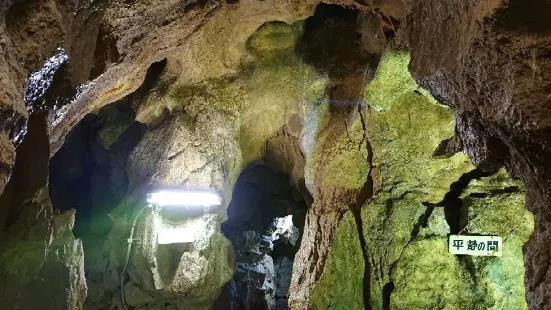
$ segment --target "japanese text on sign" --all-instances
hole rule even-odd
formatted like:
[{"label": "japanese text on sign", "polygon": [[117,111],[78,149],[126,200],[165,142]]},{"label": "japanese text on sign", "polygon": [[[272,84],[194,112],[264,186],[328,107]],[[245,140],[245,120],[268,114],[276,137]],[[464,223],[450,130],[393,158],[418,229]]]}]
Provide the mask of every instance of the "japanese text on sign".
[{"label": "japanese text on sign", "polygon": [[449,251],[451,254],[460,255],[487,256],[502,256],[503,244],[501,237],[493,236],[479,236],[457,235],[450,235],[449,242]]}]

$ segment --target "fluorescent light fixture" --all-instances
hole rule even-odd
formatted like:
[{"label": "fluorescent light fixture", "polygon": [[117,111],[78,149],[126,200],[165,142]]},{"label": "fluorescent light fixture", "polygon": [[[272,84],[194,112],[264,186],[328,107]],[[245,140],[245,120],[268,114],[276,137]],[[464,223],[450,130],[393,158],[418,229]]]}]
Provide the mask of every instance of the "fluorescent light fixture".
[{"label": "fluorescent light fixture", "polygon": [[148,194],[147,201],[150,205],[167,206],[216,206],[221,204],[221,198],[216,194],[211,192],[179,190],[164,190]]}]

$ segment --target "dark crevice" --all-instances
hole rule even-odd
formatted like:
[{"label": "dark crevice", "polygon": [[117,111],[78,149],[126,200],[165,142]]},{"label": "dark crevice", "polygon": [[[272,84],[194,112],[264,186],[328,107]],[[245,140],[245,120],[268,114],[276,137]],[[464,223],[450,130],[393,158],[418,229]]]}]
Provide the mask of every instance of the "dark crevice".
[{"label": "dark crevice", "polygon": [[382,309],[385,310],[390,310],[390,299],[391,295],[395,288],[394,282],[392,281],[390,281],[390,282],[384,285],[382,293],[383,295],[383,302]]},{"label": "dark crevice", "polygon": [[[231,201],[227,210],[228,220],[222,223],[222,232],[230,241],[235,252],[235,273],[233,278],[226,286],[224,294],[220,295],[215,309],[231,309],[235,310],[250,309],[266,310],[271,301],[278,305],[277,309],[286,309],[291,273],[295,255],[299,247],[307,211],[307,202],[302,199],[298,200],[295,193],[298,189],[291,184],[288,175],[278,172],[267,166],[258,164],[243,171],[240,175],[235,185]],[[290,215],[293,228],[282,224],[282,220],[289,220]],[[270,268],[274,271],[273,275],[266,271]]]},{"label": "dark crevice", "polygon": [[[37,191],[47,185],[48,179],[48,169],[50,153],[47,125],[48,112],[67,104],[75,94],[77,90],[72,87],[69,79],[65,51],[57,49],[44,64],[42,69],[30,75],[24,95],[24,100],[30,115],[26,124],[21,123],[21,132],[13,132],[10,138],[15,142],[21,141],[16,150],[15,162],[10,179],[0,197],[0,206],[10,206],[0,212],[0,229],[7,229],[18,220],[24,200],[34,196]],[[6,121],[0,114],[0,123]]]},{"label": "dark crevice", "polygon": [[373,152],[371,144],[368,137],[367,125],[363,114],[361,105],[358,105],[358,110],[364,134],[359,146],[360,148],[365,141],[365,145],[367,152],[367,157],[369,168],[368,174],[366,180],[359,193],[357,194],[355,203],[350,205],[350,210],[354,217],[357,228],[364,264],[363,289],[363,294],[364,308],[367,310],[371,310],[371,266],[368,254],[368,248],[363,229],[363,224],[361,214],[361,210],[368,200],[373,197],[374,189],[372,173],[373,157]]},{"label": "dark crevice", "polygon": [[[145,133],[144,125],[134,121],[135,115],[128,100],[123,100],[106,106],[97,114],[88,114],[81,121],[68,135],[63,146],[51,159],[49,170],[49,187],[52,203],[55,208],[64,211],[73,208],[77,210],[75,222],[74,232],[77,237],[85,237],[91,234],[101,234],[107,232],[110,228],[111,221],[107,218],[107,214],[118,204],[127,191],[128,181],[125,169],[127,160],[134,148],[139,142]],[[117,134],[110,126],[118,126],[121,130],[109,146],[101,143],[100,132],[106,128],[109,136]]]},{"label": "dark crevice", "polygon": [[0,230],[5,229],[9,229],[17,220],[21,211],[21,206],[25,200],[31,197],[41,188],[47,184],[48,172],[49,148],[45,116],[47,115],[43,112],[32,114],[28,121],[28,126],[27,133],[22,142],[16,149],[16,158],[11,177],[0,197],[0,206],[10,206],[0,211]]},{"label": "dark crevice", "polygon": [[516,186],[511,186],[501,189],[493,189],[488,191],[490,192],[478,193],[473,193],[469,194],[469,197],[479,198],[483,198],[491,196],[497,196],[510,194],[519,192],[521,190]]},{"label": "dark crevice", "polygon": [[448,146],[453,137],[452,138],[446,139],[440,142],[440,143],[436,149],[433,153],[432,157],[450,157],[454,154],[450,154],[447,151]]},{"label": "dark crevice", "polygon": [[136,101],[141,98],[145,96],[156,86],[162,75],[167,65],[168,61],[166,58],[160,61],[152,63],[148,69],[146,75],[142,84],[134,93],[130,95]]},{"label": "dark crevice", "polygon": [[428,225],[428,220],[432,214],[435,208],[434,206],[427,206],[424,214],[420,216],[416,224],[415,224],[411,233],[410,240],[408,243],[414,240],[418,235],[420,231],[421,227],[426,228]]},{"label": "dark crevice", "polygon": [[385,37],[389,40],[393,39],[395,37],[396,33],[400,27],[401,21],[391,16],[387,16],[383,13],[381,9],[377,8],[376,7],[373,11],[379,15],[381,19],[383,24],[382,26]]},{"label": "dark crevice", "polygon": [[89,80],[94,80],[102,74],[111,66],[119,63],[123,60],[117,48],[117,42],[116,38],[112,35],[110,30],[106,24],[102,23],[99,27],[97,40],[92,67],[90,73]]},{"label": "dark crevice", "polygon": [[371,303],[371,265],[369,261],[367,244],[364,236],[363,225],[361,217],[361,206],[353,205],[350,209],[354,217],[358,232],[358,235],[362,252],[364,263],[363,289],[363,296],[364,308],[367,310],[372,310]]},{"label": "dark crevice", "polygon": [[467,223],[466,223],[468,215],[468,206],[464,206],[460,197],[471,181],[486,177],[493,175],[496,171],[484,171],[478,168],[466,173],[465,173],[455,182],[450,185],[450,189],[441,202],[436,205],[444,206],[445,217],[450,229],[450,234],[457,234],[466,227]]}]

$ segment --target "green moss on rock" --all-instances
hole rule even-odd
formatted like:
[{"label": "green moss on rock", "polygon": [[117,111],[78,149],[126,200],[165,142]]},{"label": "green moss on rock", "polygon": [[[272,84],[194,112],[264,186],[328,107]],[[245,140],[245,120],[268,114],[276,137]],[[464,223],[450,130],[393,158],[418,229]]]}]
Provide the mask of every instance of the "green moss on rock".
[{"label": "green moss on rock", "polygon": [[391,281],[390,274],[392,265],[397,261],[410,240],[414,226],[425,211],[425,207],[418,203],[413,203],[402,200],[393,200],[389,198],[388,200],[379,199],[362,210],[362,217],[364,236],[367,247],[368,255],[371,259],[371,300],[373,309],[378,309],[382,308],[382,294],[384,285]]},{"label": "green moss on rock", "polygon": [[373,164],[380,170],[380,191],[388,193],[393,197],[403,197],[420,202],[437,203],[443,199],[451,183],[455,182],[462,174],[475,168],[464,153],[458,153],[448,158],[437,158],[432,155],[441,142],[452,137],[454,133],[455,121],[452,110],[438,103],[426,92],[421,90],[408,72],[409,53],[393,51],[384,55],[377,71],[375,78],[365,89],[366,102],[370,107],[368,115],[369,136],[373,150]]},{"label": "green moss on rock", "polygon": [[483,305],[477,306],[479,300],[473,290],[474,285],[471,277],[456,257],[448,253],[448,244],[445,236],[414,241],[404,251],[403,255],[397,264],[396,271],[393,277],[395,288],[391,296],[390,309],[485,309]]},{"label": "green moss on rock", "polygon": [[522,248],[532,233],[534,225],[533,215],[525,207],[525,190],[522,182],[511,179],[503,168],[497,173],[489,177],[471,181],[468,188],[462,195],[463,203],[469,207],[468,226],[468,232],[472,234],[497,235],[503,237],[503,254],[502,258],[473,257],[473,263],[479,278],[479,286],[484,290],[487,303],[492,305],[486,309],[527,309],[524,284],[524,264]]},{"label": "green moss on rock", "polygon": [[364,262],[360,243],[354,218],[351,212],[347,212],[341,221],[334,235],[330,252],[326,263],[324,272],[314,288],[311,297],[311,305],[313,310],[359,310],[364,309],[363,300],[363,272]]}]

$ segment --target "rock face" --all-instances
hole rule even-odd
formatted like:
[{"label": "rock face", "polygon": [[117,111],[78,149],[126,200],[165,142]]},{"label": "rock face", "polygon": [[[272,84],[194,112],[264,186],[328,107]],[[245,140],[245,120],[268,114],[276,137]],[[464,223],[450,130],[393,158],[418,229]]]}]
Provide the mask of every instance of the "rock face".
[{"label": "rock face", "polygon": [[[52,298],[51,309],[113,309],[125,305],[138,309],[287,309],[551,309],[549,262],[551,182],[551,115],[548,111],[551,38],[548,0],[512,1],[359,0],[305,1],[272,0],[210,1],[38,1],[8,0],[0,4],[0,193],[0,274],[0,304],[3,308],[38,309],[36,296]],[[134,217],[145,208],[145,194],[162,187],[214,190],[224,198],[221,206],[206,213],[184,210],[147,211],[139,219],[127,269],[123,274],[128,234]],[[240,198],[238,178],[261,166],[286,175],[284,200],[263,209],[250,192]],[[448,234],[498,234],[505,239],[503,258],[451,256],[447,250]],[[159,244],[157,233],[163,229],[188,232],[184,244]],[[280,227],[290,214],[301,238]]]},{"label": "rock face", "polygon": [[81,309],[87,294],[87,289],[84,271],[84,255],[81,241],[73,237],[72,230],[74,225],[75,213],[73,209],[62,214],[54,214],[45,189],[24,206],[18,221],[13,224],[9,231],[3,233],[3,239],[0,256],[2,280],[0,284],[0,304],[3,308],[36,309],[44,307],[44,302],[48,300],[48,307],[52,309]]},{"label": "rock face", "polygon": [[[501,171],[487,178],[468,180],[465,185],[466,189],[457,189],[455,184],[461,177],[471,175],[474,168],[463,153],[435,157],[433,153],[443,141],[453,136],[454,118],[449,109],[439,104],[426,92],[418,88],[407,71],[409,56],[402,52],[389,52],[383,56],[374,80],[366,88],[367,118],[367,137],[373,152],[371,163],[373,175],[374,194],[361,209],[361,219],[354,220],[354,209],[344,215],[333,237],[324,271],[312,291],[309,305],[299,305],[298,309],[365,309],[432,309],[445,307],[477,309],[526,308],[525,296],[516,289],[523,280],[523,274],[517,271],[522,262],[521,248],[533,231],[533,217],[523,206],[524,190],[522,184],[511,180],[505,172]],[[464,257],[459,259],[448,253],[447,240],[451,227],[460,226],[464,233],[503,235],[509,247],[502,259]],[[460,201],[452,200],[450,192],[454,188]],[[349,238],[355,232],[356,238]]]},{"label": "rock face", "polygon": [[[512,0],[505,7],[499,2],[473,2],[461,8],[449,2],[435,13],[432,1],[420,1],[408,18],[407,34],[411,43],[412,59],[411,71],[418,81],[442,102],[450,105],[457,112],[457,141],[477,166],[488,167],[506,165],[512,175],[522,179],[527,186],[527,207],[537,217],[534,233],[525,248],[527,296],[531,309],[547,309],[549,305],[549,277],[546,266],[539,262],[549,260],[550,253],[541,245],[549,242],[550,236],[546,228],[549,216],[550,195],[549,116],[545,103],[549,98],[549,76],[544,73],[549,65],[548,51],[551,42],[548,31],[549,21],[539,13],[551,8],[546,0],[527,4]],[[453,11],[460,11],[461,14],[446,14]],[[455,36],[456,32],[469,35]],[[449,20],[443,16],[453,16]],[[427,23],[434,26],[425,27]]]}]

